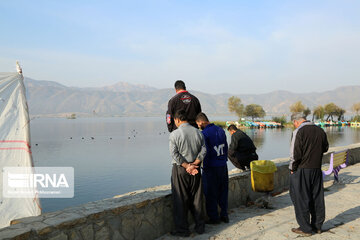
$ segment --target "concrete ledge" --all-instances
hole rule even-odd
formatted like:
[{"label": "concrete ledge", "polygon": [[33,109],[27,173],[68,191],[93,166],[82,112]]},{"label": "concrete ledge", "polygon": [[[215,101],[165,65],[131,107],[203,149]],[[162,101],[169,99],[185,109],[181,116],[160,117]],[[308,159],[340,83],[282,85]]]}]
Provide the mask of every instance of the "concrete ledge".
[{"label": "concrete ledge", "polygon": [[[111,198],[72,207],[59,211],[42,214],[41,216],[24,218],[12,221],[12,225],[6,228],[0,229],[0,239],[39,239],[62,240],[71,240],[82,239],[86,240],[99,239],[154,239],[163,235],[172,230],[173,225],[172,214],[172,206],[170,185],[166,185],[142,190],[136,191]],[[235,170],[229,172],[229,208],[237,207],[265,195],[261,193],[256,193],[251,190],[251,185],[250,172],[241,173]],[[288,167],[289,158],[281,158],[272,160],[276,163],[278,169],[274,176],[274,184],[275,188],[273,192],[281,192],[288,189],[289,172]],[[329,152],[324,155],[324,162],[328,162],[330,153],[334,151],[349,149],[349,164],[360,162],[360,143],[342,147],[331,148]]]}]

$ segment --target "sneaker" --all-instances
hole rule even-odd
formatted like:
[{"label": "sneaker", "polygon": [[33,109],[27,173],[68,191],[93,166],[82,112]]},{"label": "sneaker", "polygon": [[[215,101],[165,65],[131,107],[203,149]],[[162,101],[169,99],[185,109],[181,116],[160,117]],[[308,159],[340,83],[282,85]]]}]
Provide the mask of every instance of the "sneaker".
[{"label": "sneaker", "polygon": [[190,236],[190,232],[184,232],[172,231],[169,233],[173,236],[185,237],[189,237]]},{"label": "sneaker", "polygon": [[221,221],[225,223],[229,223],[229,217],[227,216],[222,216],[221,219]]},{"label": "sneaker", "polygon": [[292,228],[291,231],[300,235],[305,236],[303,237],[308,237],[312,235],[312,233],[308,233],[304,232],[299,228]]}]

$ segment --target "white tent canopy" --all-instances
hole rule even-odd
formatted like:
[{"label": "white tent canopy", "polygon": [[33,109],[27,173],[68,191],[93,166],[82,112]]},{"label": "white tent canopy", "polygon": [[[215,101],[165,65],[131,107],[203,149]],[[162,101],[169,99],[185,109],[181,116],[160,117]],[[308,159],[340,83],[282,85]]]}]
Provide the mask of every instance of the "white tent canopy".
[{"label": "white tent canopy", "polygon": [[41,214],[41,208],[39,202],[39,200],[35,194],[30,198],[5,198],[3,194],[3,167],[33,167],[30,143],[30,122],[27,103],[25,93],[25,89],[21,69],[17,68],[19,73],[0,73],[0,170],[0,228],[2,228],[10,225],[11,220],[31,216],[36,216]]}]

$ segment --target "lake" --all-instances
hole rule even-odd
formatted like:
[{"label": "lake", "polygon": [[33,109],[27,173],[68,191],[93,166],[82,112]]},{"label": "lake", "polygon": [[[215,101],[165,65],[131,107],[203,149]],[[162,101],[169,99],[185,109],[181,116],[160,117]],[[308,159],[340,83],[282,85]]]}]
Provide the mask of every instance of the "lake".
[{"label": "lake", "polygon": [[[55,166],[73,167],[75,175],[75,193],[74,198],[60,199],[41,199],[43,212],[55,211],[67,207],[106,198],[136,190],[170,183],[171,163],[168,147],[168,139],[169,135],[164,117],[121,117],[117,118],[82,118],[74,119],[50,118],[36,118],[31,121],[31,135],[33,159],[36,167]],[[246,129],[245,131],[254,141],[260,159],[271,159],[289,156],[289,146],[292,129]],[[360,130],[348,127],[334,127],[325,129],[328,135],[330,146],[342,146],[360,141]],[[210,120],[234,120],[234,117],[215,117]],[[234,168],[232,164],[228,162],[229,170]],[[231,138],[228,134],[228,144]]]}]

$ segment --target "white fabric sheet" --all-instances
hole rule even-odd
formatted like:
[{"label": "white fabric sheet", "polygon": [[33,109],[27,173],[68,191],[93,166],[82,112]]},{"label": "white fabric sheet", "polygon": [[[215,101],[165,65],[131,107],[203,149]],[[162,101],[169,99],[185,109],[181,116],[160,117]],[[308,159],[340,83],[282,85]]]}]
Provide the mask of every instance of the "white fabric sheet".
[{"label": "white fabric sheet", "polygon": [[25,89],[22,75],[17,73],[0,73],[0,228],[2,228],[10,225],[11,220],[17,219],[30,216],[36,216],[41,214],[41,208],[39,202],[39,200],[35,194],[32,198],[3,198],[3,167],[33,167],[33,164],[30,145],[30,122],[27,103],[25,93]]}]

